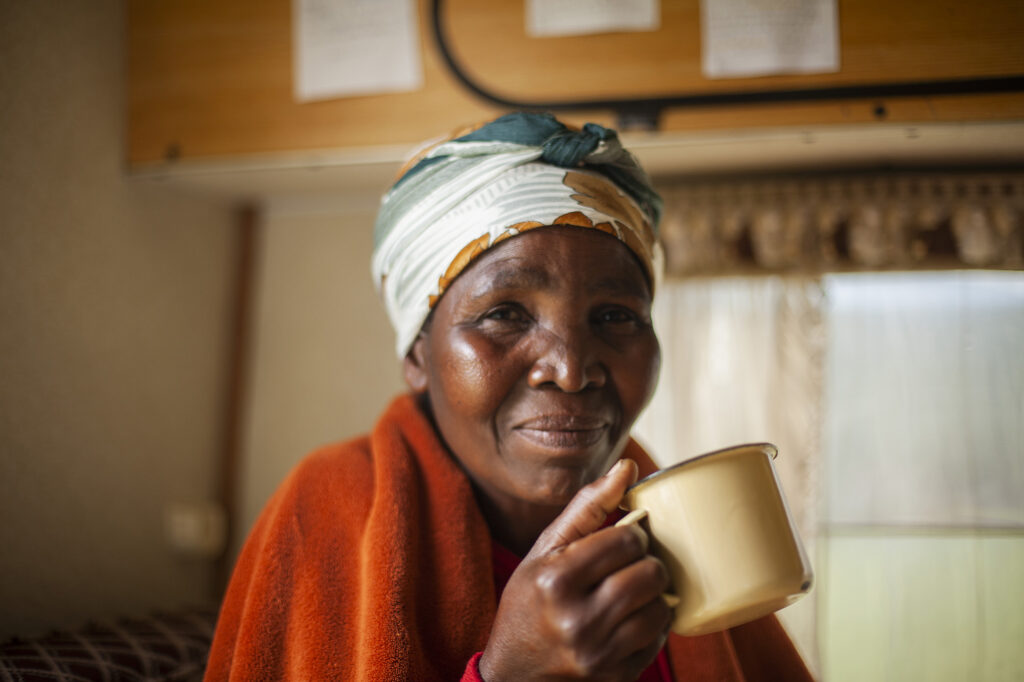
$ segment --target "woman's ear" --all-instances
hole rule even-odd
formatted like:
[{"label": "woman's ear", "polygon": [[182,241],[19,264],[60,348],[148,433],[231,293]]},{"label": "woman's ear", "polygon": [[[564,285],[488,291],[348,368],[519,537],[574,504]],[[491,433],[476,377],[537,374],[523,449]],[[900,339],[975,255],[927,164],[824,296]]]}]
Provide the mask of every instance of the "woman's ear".
[{"label": "woman's ear", "polygon": [[407,385],[415,394],[424,394],[428,388],[428,372],[425,358],[426,335],[421,331],[403,360],[403,373]]}]

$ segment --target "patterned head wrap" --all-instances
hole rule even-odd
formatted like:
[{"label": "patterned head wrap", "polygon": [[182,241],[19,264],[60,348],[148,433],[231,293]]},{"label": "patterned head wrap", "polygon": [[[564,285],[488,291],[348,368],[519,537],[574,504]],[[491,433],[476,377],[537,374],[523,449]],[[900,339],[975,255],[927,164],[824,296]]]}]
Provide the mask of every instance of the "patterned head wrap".
[{"label": "patterned head wrap", "polygon": [[432,308],[456,276],[480,254],[501,241],[537,227],[567,225],[601,230],[621,240],[639,258],[653,287],[661,275],[662,257],[656,234],[662,202],[632,155],[621,147],[616,132],[588,122],[581,131],[568,128],[549,114],[513,113],[473,129],[464,130],[419,152],[406,166],[395,185],[384,196],[374,230],[373,276],[397,333],[396,352],[401,359],[407,353]]}]

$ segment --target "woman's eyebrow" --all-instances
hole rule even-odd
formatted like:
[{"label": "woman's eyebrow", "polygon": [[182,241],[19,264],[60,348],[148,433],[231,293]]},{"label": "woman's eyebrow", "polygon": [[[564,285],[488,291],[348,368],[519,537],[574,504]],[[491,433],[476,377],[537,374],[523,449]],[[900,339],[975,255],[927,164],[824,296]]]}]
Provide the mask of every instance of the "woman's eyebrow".
[{"label": "woman's eyebrow", "polygon": [[609,277],[598,280],[591,289],[596,292],[611,295],[622,295],[643,298],[649,297],[649,290],[645,282],[636,278],[626,277]]}]

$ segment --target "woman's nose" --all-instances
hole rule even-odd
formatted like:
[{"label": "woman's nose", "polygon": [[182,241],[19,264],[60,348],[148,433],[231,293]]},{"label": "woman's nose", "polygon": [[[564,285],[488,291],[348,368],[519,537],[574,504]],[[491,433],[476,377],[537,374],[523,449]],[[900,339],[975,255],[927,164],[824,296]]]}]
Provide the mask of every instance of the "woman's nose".
[{"label": "woman's nose", "polygon": [[605,369],[598,356],[597,343],[589,329],[582,329],[582,325],[572,327],[567,325],[556,329],[547,330],[540,341],[537,355],[528,375],[528,382],[531,387],[538,388],[548,385],[553,385],[566,392],[577,392],[589,388],[604,386],[607,377]]}]

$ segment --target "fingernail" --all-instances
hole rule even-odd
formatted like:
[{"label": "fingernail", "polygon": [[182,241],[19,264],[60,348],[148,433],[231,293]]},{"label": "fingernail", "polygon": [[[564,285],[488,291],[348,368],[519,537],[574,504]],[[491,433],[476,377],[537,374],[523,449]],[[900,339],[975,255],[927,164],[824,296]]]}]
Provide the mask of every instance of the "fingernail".
[{"label": "fingernail", "polygon": [[621,526],[639,523],[642,520],[648,516],[647,511],[642,509],[634,509],[627,514],[622,518],[616,522],[615,526]]},{"label": "fingernail", "polygon": [[615,475],[619,473],[625,464],[625,460],[619,459],[613,466],[606,475],[610,477]]},{"label": "fingernail", "polygon": [[629,469],[630,473],[630,480],[628,485],[635,483],[638,478],[638,468],[635,462],[628,458],[621,458],[613,468],[611,472],[620,473],[622,468],[625,467]]}]

